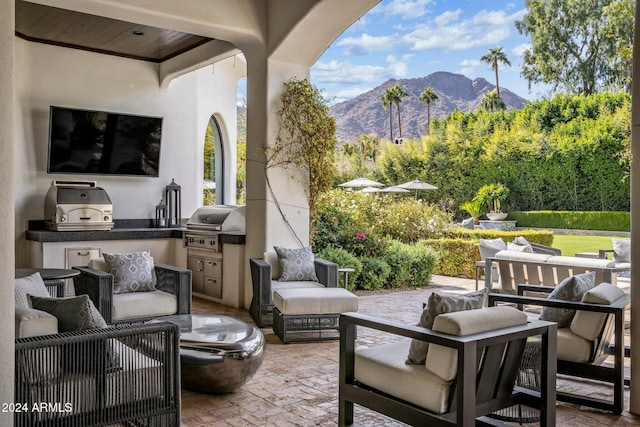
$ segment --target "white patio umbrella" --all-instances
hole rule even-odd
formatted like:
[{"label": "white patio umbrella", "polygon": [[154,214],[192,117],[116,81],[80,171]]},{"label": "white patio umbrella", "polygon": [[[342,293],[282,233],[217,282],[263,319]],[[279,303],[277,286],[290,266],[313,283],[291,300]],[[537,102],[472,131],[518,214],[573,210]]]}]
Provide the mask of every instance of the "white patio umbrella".
[{"label": "white patio umbrella", "polygon": [[341,187],[364,188],[365,187],[384,187],[384,184],[362,177],[360,177],[338,185]]},{"label": "white patio umbrella", "polygon": [[407,193],[410,191],[409,190],[402,188],[398,186],[389,186],[378,191],[383,192],[388,192],[403,193]]},{"label": "white patio umbrella", "polygon": [[401,188],[408,189],[414,189],[415,191],[415,196],[417,199],[417,194],[418,190],[432,190],[437,189],[437,187],[422,181],[418,179],[415,179],[415,180],[407,182],[398,185],[396,186]]},{"label": "white patio umbrella", "polygon": [[365,187],[359,190],[358,191],[358,192],[365,193],[372,193],[381,192],[384,190],[379,188],[373,187]]}]

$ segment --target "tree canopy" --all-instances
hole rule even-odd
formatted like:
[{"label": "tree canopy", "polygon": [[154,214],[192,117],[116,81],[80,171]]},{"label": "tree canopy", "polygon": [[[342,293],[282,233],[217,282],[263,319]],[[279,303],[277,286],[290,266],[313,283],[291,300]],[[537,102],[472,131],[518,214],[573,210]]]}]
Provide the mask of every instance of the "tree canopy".
[{"label": "tree canopy", "polygon": [[528,11],[521,21],[516,21],[516,27],[520,33],[531,37],[531,47],[524,52],[521,75],[530,83],[541,83],[550,84],[554,90],[560,89],[570,93],[592,94],[609,84],[623,82],[628,76],[628,54],[633,32],[633,0],[525,0]]}]

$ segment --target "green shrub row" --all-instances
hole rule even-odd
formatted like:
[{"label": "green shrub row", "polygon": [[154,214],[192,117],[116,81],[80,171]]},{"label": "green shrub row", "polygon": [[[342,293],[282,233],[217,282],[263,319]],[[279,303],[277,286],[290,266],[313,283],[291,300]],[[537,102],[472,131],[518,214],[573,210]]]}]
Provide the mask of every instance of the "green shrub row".
[{"label": "green shrub row", "polygon": [[518,221],[518,226],[524,227],[547,228],[572,229],[612,231],[630,231],[630,212],[611,211],[528,211],[526,212],[509,212],[509,218]]}]

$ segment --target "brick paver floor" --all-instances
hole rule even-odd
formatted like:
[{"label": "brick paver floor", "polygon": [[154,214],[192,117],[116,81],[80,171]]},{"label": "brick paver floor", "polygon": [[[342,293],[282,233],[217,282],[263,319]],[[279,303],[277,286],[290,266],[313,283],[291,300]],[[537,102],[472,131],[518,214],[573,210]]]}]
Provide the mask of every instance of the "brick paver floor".
[{"label": "brick paver floor", "polygon": [[[270,328],[262,328],[267,343],[264,363],[254,377],[236,392],[222,395],[209,395],[184,390],[182,394],[182,426],[196,427],[227,426],[336,426],[338,406],[338,341],[311,343],[282,344]],[[475,289],[475,281],[434,275],[431,287],[426,288],[387,292],[359,293],[359,312],[412,324],[418,323],[423,304],[433,290],[462,293]],[[625,412],[619,417],[589,408],[580,408],[558,402],[557,409],[557,426],[640,426],[640,418]],[[194,299],[193,311],[197,313],[210,312],[229,315],[253,324],[247,311],[228,307],[200,299]],[[356,406],[356,420],[361,426],[390,427],[403,425],[371,411]],[[592,394],[607,395],[610,391],[591,382],[559,379],[559,385],[568,389],[588,390]],[[380,343],[385,337],[375,333],[359,334],[358,343],[364,345]]]}]

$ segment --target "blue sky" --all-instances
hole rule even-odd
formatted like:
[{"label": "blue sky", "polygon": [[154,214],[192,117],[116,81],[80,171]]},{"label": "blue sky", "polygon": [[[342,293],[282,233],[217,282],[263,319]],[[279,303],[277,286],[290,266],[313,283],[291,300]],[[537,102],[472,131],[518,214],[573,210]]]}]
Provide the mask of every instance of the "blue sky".
[{"label": "blue sky", "polygon": [[495,74],[489,65],[479,60],[490,48],[501,47],[511,62],[511,66],[501,64],[499,68],[500,85],[529,100],[537,99],[549,93],[544,87],[534,86],[529,91],[527,81],[520,76],[522,53],[530,42],[529,38],[519,34],[514,22],[522,19],[526,12],[524,0],[508,1],[473,0],[383,0],[349,28],[328,48],[311,69],[311,82],[322,90],[332,104],[350,99],[375,87],[391,78],[400,79],[422,77],[438,71],[446,71],[464,75],[472,79],[483,77],[495,85]]}]

